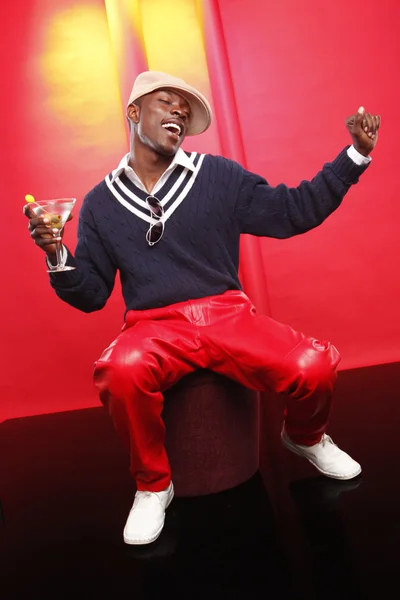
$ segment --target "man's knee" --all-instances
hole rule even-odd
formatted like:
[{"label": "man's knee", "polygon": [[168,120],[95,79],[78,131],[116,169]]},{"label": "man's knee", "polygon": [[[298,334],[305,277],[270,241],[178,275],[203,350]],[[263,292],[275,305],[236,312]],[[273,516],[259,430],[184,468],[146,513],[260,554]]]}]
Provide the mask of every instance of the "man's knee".
[{"label": "man's knee", "polygon": [[128,390],[131,392],[138,387],[146,386],[146,382],[154,377],[151,367],[153,362],[152,358],[144,348],[132,347],[123,347],[113,344],[105,350],[97,362],[95,363],[93,376],[95,385],[100,393],[106,390],[115,396],[125,395]]},{"label": "man's knee", "polygon": [[282,391],[288,393],[294,397],[302,397],[316,391],[332,390],[337,377],[336,372],[336,368],[340,360],[340,355],[336,348],[328,342],[322,342],[313,338],[306,338],[290,352],[285,359],[285,363],[286,381],[282,381]]}]

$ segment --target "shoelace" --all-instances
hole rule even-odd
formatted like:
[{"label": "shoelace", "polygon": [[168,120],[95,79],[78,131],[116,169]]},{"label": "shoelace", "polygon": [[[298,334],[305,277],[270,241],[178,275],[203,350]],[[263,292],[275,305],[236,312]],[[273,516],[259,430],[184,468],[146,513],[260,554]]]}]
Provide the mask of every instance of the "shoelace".
[{"label": "shoelace", "polygon": [[141,501],[145,500],[146,499],[153,499],[157,498],[158,502],[161,502],[160,492],[140,491],[138,491],[135,498],[135,507],[139,505]]},{"label": "shoelace", "polygon": [[320,443],[323,447],[328,443],[334,446],[337,446],[333,441],[331,437],[327,434],[323,434],[323,436],[320,442]]},{"label": "shoelace", "polygon": [[135,497],[134,505],[135,507],[139,507],[141,503],[145,502],[148,504],[149,500],[153,502],[157,500],[159,503],[159,499],[158,494],[147,491],[138,491]]},{"label": "shoelace", "polygon": [[142,498],[151,497],[155,495],[155,493],[148,491],[138,491],[137,494],[137,498]]}]

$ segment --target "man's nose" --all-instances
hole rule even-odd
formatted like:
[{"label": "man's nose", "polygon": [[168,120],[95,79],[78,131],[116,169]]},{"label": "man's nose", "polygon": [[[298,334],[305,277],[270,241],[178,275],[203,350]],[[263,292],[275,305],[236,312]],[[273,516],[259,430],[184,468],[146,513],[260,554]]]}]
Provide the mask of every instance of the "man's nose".
[{"label": "man's nose", "polygon": [[181,117],[183,114],[183,110],[178,106],[180,105],[176,105],[172,107],[171,113],[174,115]]}]

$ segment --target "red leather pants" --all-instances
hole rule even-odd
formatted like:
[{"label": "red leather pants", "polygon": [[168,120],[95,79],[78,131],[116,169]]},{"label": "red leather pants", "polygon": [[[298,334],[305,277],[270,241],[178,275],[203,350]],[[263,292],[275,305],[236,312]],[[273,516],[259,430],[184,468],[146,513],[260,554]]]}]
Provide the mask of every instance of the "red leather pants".
[{"label": "red leather pants", "polygon": [[229,291],[220,295],[179,303],[162,308],[142,311],[128,311],[122,332],[104,352],[95,365],[94,380],[102,402],[107,407],[119,435],[130,452],[130,469],[139,490],[160,491],[169,485],[171,478],[170,468],[164,445],[165,427],[161,417],[163,405],[163,392],[185,375],[199,368],[206,368],[231,378],[252,389],[260,391],[272,390],[287,394],[285,425],[288,434],[295,443],[311,445],[319,441],[327,426],[332,402],[332,393],[336,377],[336,367],[341,358],[333,345],[310,338],[266,316],[259,315],[245,294],[239,291]]}]

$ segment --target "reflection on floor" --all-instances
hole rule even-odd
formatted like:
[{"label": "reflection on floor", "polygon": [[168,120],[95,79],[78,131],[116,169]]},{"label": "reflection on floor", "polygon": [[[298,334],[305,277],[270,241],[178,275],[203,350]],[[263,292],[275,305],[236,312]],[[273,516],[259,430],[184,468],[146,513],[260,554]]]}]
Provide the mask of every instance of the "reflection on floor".
[{"label": "reflection on floor", "polygon": [[339,373],[335,408],[329,432],[335,441],[363,464],[362,476],[350,482],[337,482],[319,476],[312,466],[282,448],[279,438],[283,410],[280,399],[266,398],[262,408],[261,457],[260,471],[250,481],[217,495],[188,499],[176,498],[168,509],[165,529],[157,542],[142,548],[123,545],[121,532],[133,499],[134,487],[128,473],[127,458],[102,408],[7,421],[0,426],[0,596],[2,600],[30,598],[75,599],[110,598],[161,599],[167,594],[174,599],[248,599],[256,597],[347,599],[385,599],[396,582],[400,547],[399,487],[400,455],[397,445],[400,416],[399,399],[400,364],[391,364]]}]

